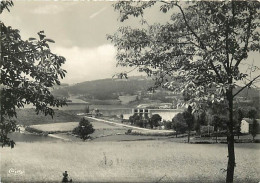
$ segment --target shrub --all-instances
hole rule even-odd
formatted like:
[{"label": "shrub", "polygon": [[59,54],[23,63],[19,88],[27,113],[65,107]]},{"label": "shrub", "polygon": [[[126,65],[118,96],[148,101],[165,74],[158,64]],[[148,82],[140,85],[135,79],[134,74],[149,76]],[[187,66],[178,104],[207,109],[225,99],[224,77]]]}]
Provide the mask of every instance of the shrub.
[{"label": "shrub", "polygon": [[95,131],[92,125],[87,119],[83,118],[82,118],[79,123],[78,127],[74,128],[72,132],[74,134],[78,135],[81,139],[85,140],[91,137],[89,135],[93,133]]},{"label": "shrub", "polygon": [[137,120],[136,122],[135,120],[135,125],[139,127],[143,127],[142,128],[144,127],[144,123],[143,120]]},{"label": "shrub", "polygon": [[172,122],[173,128],[176,132],[176,138],[178,133],[179,134],[180,134],[185,132],[188,128],[188,127],[183,116],[183,113],[179,113],[173,117]]},{"label": "shrub", "polygon": [[159,122],[163,119],[162,118],[159,114],[156,114],[152,115],[152,116],[150,120],[149,119],[149,123],[151,127],[151,128],[159,126]]},{"label": "shrub", "polygon": [[163,121],[163,125],[165,126],[165,129],[172,129],[173,127],[173,123],[170,121]]},{"label": "shrub", "polygon": [[134,115],[129,117],[129,121],[131,124],[132,125],[137,123],[137,121],[141,120],[140,116],[136,114],[134,114]]}]

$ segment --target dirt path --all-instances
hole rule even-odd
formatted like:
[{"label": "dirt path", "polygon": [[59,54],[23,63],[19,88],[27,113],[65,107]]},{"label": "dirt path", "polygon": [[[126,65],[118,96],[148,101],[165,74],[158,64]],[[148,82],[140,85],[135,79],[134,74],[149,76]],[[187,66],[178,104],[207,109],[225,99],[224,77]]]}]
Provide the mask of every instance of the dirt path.
[{"label": "dirt path", "polygon": [[86,118],[92,119],[98,121],[104,122],[109,124],[121,126],[128,128],[130,128],[143,131],[157,133],[171,133],[174,131],[170,130],[155,130],[143,128],[129,125],[119,123],[113,122],[110,121],[97,118],[91,117],[86,116]]}]

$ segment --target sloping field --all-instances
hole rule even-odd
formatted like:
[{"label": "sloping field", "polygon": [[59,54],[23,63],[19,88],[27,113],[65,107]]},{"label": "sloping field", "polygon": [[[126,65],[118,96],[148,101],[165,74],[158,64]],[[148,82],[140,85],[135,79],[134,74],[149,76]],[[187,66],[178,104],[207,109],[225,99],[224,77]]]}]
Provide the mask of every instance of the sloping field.
[{"label": "sloping field", "polygon": [[[177,143],[165,141],[139,141],[137,142],[64,142],[22,143],[17,143],[14,149],[8,148],[0,148],[1,160],[1,169],[0,171],[2,182],[25,182],[29,183],[40,182],[61,182],[62,178],[62,173],[66,170],[74,182],[153,182],[174,182],[213,183],[225,182],[226,172],[224,170],[227,164],[227,146],[224,144],[191,144]],[[235,144],[236,160],[235,177],[234,182],[239,183],[249,183],[258,182],[260,173],[259,166],[259,144]],[[16,175],[11,170],[15,170],[21,174]]]},{"label": "sloping field", "polygon": [[40,113],[37,115],[34,109],[28,108],[30,109],[27,108],[23,109],[18,109],[17,112],[17,118],[18,124],[27,126],[28,125],[48,124],[51,123],[67,122],[76,121],[80,121],[81,117],[78,116],[72,113],[66,112],[62,110],[58,110],[56,109],[54,110],[55,114],[54,113],[53,119],[50,115],[46,116],[44,114]]},{"label": "sloping field", "polygon": [[35,129],[36,131],[49,132],[49,133],[54,132],[64,132],[71,131],[76,127],[77,127],[79,123],[77,122],[68,122],[64,123],[53,123],[49,124],[35,125],[31,125],[30,127],[31,129]]},{"label": "sloping field", "polygon": [[[49,133],[56,132],[66,132],[71,131],[76,127],[78,126],[79,122],[68,122],[64,123],[54,123],[38,125],[31,125],[30,127],[31,129],[35,129],[36,131],[49,132]],[[107,130],[112,129],[110,130],[118,129],[122,129],[126,130],[126,128],[104,123],[102,122],[94,121],[96,122],[91,122],[95,130]]]}]

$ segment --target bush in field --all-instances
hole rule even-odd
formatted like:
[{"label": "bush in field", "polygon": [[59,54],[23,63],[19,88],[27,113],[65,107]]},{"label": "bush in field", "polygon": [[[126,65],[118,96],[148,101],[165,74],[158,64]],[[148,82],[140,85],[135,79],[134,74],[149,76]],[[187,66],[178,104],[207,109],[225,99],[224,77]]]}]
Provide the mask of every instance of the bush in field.
[{"label": "bush in field", "polygon": [[139,115],[135,114],[134,115],[129,117],[129,123],[130,121],[131,125],[136,124],[136,122],[141,120],[141,117]]},{"label": "bush in field", "polygon": [[120,114],[120,118],[122,123],[123,123],[124,117],[124,115],[122,114]]},{"label": "bush in field", "polygon": [[149,123],[151,127],[151,128],[159,126],[159,122],[163,119],[162,118],[159,114],[156,114],[152,115],[152,116],[149,121]]},{"label": "bush in field", "polygon": [[137,120],[136,122],[135,120],[135,125],[142,128],[144,127],[144,121],[142,120]]},{"label": "bush in field", "polygon": [[83,118],[82,118],[79,123],[79,126],[75,128],[74,128],[72,133],[78,135],[81,139],[85,140],[91,137],[89,135],[93,133],[95,130],[92,125],[87,119]]},{"label": "bush in field", "polygon": [[178,113],[177,115],[173,117],[172,121],[173,125],[173,128],[176,132],[176,136],[177,138],[177,134],[181,133],[185,133],[185,132],[188,128],[188,127],[183,116],[183,113]]},{"label": "bush in field", "polygon": [[170,121],[163,121],[163,123],[165,127],[165,129],[172,129],[173,127],[173,123]]}]

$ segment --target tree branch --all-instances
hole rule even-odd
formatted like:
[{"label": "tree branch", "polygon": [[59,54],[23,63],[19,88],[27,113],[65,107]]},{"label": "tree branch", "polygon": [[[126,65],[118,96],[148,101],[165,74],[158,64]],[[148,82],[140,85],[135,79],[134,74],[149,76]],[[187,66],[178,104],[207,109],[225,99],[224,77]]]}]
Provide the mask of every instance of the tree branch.
[{"label": "tree branch", "polygon": [[256,77],[243,87],[236,93],[231,97],[233,98],[237,95],[247,87],[249,87],[251,84],[252,86],[252,84],[256,79],[260,77],[260,75],[259,75]]},{"label": "tree branch", "polygon": [[203,42],[202,42],[200,38],[192,29],[188,23],[188,22],[185,15],[183,10],[181,6],[176,3],[175,2],[175,6],[177,6],[180,10],[181,12],[186,25],[191,32],[196,38],[200,44],[201,48],[205,50],[206,48],[206,47]]},{"label": "tree branch", "polygon": [[238,59],[235,65],[235,67],[239,67],[238,66],[243,59],[245,58],[246,52],[248,48],[248,45],[251,34],[250,33],[251,27],[253,16],[251,11],[249,9],[250,13],[248,22],[247,33],[246,33],[247,35],[244,48],[243,51],[243,52],[240,59]]},{"label": "tree branch", "polygon": [[229,23],[227,20],[226,24],[225,37],[225,47],[226,51],[225,49],[226,53],[226,60],[225,62],[227,63],[222,62],[225,69],[227,73],[231,74],[231,73],[229,69],[229,48],[228,43],[229,39],[228,41],[229,29]]}]

